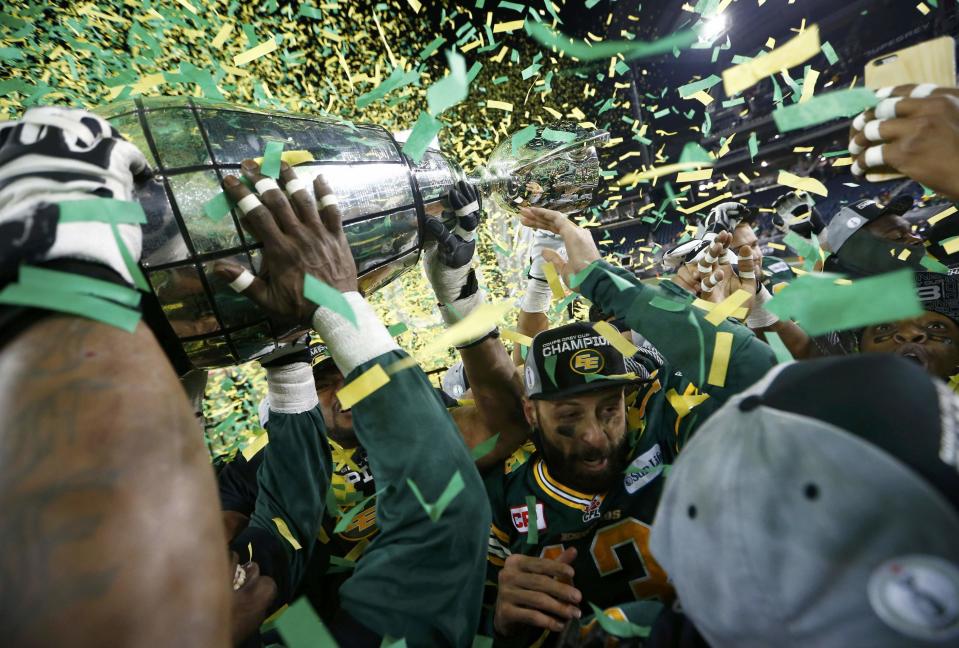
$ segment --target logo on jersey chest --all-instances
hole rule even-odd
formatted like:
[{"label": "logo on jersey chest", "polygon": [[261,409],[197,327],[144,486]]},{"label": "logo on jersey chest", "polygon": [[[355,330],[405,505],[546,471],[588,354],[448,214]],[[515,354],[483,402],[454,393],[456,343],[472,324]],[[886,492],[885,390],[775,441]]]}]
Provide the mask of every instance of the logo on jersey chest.
[{"label": "logo on jersey chest", "polygon": [[595,495],[589,504],[584,510],[582,519],[585,524],[590,521],[600,517],[600,510],[603,500],[599,495]]},{"label": "logo on jersey chest", "polygon": [[[527,505],[524,505],[510,508],[512,522],[514,526],[519,533],[528,533],[529,527],[529,513]],[[542,503],[537,502],[536,507],[537,530],[546,530],[547,526],[545,518],[545,511]]]},{"label": "logo on jersey chest", "polygon": [[662,452],[658,444],[655,444],[652,448],[636,458],[629,466],[624,482],[624,486],[629,494],[633,494],[660,474],[664,460]]}]

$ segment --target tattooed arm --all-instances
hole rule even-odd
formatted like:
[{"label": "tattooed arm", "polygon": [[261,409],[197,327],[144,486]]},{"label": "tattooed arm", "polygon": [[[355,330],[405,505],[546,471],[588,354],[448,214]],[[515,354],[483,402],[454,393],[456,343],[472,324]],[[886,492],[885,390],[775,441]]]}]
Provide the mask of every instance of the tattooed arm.
[{"label": "tattooed arm", "polygon": [[228,561],[214,478],[199,428],[169,362],[148,329],[141,323],[134,334],[81,318],[50,315],[0,348],[0,554],[0,636],[6,646],[225,646],[228,642],[229,586]]}]

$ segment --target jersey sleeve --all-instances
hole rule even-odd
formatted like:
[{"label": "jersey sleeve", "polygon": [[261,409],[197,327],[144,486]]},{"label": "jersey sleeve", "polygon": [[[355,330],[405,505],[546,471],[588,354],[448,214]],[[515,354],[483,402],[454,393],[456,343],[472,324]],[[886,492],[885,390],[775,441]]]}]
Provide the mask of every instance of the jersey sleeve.
[{"label": "jersey sleeve", "polygon": [[277,582],[278,594],[275,607],[288,602],[301,581],[313,551],[325,508],[325,496],[330,483],[332,468],[330,454],[325,437],[325,426],[318,406],[308,411],[294,414],[271,412],[269,424],[269,444],[263,452],[262,464],[256,474],[258,490],[249,526],[234,539],[230,546],[239,554],[241,562],[251,559],[259,564],[261,573],[271,576]]},{"label": "jersey sleeve", "polygon": [[[630,327],[646,338],[665,359],[665,370],[678,370],[710,397],[711,402],[721,404],[732,395],[741,391],[761,378],[775,363],[775,357],[770,347],[761,341],[747,328],[727,318],[716,327],[705,319],[706,313],[690,305],[687,293],[669,280],[659,286],[643,285],[629,271],[598,260],[580,287],[582,294],[608,312],[623,318]],[[721,332],[732,337],[723,385],[713,385],[706,382],[713,367],[717,336]],[[617,284],[613,277],[623,280]]]},{"label": "jersey sleeve", "polygon": [[257,470],[263,459],[264,452],[260,451],[248,461],[240,452],[232,461],[224,465],[217,477],[218,487],[222,510],[240,513],[248,517],[252,515],[255,505],[257,493]]},{"label": "jersey sleeve", "polygon": [[[405,638],[410,645],[469,645],[477,627],[481,605],[490,519],[489,507],[479,475],[468,450],[452,420],[419,366],[391,373],[389,382],[360,400],[352,409],[355,433],[367,452],[377,487],[377,523],[381,531],[367,549],[352,576],[340,589],[341,606],[353,617],[380,635]],[[463,486],[439,517],[430,518],[409,484],[415,484],[426,503],[435,503],[458,472]],[[386,367],[409,360],[403,351],[390,351],[354,369],[346,379],[347,385],[376,364]]]}]

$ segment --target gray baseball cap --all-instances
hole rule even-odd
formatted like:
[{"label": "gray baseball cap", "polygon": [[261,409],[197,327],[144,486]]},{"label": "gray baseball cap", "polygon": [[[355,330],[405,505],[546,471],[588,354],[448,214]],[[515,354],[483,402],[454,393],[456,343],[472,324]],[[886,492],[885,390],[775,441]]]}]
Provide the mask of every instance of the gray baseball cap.
[{"label": "gray baseball cap", "polygon": [[946,386],[907,361],[879,354],[825,359],[778,366],[749,390],[734,397],[708,420],[678,458],[668,478],[651,532],[652,554],[668,572],[687,615],[713,648],[809,648],[959,646],[959,399]]},{"label": "gray baseball cap", "polygon": [[874,200],[867,199],[848,204],[840,209],[820,234],[820,242],[823,248],[832,253],[837,253],[849,238],[867,224],[886,214],[902,215],[913,207],[913,199],[908,196],[897,196],[888,205],[882,206]]}]

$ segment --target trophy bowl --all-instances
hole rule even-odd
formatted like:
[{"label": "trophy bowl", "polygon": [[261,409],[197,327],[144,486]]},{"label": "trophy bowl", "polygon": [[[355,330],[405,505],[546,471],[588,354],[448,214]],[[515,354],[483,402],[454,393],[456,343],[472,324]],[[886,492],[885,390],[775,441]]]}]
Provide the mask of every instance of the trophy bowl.
[{"label": "trophy bowl", "polygon": [[[308,182],[321,173],[337,196],[345,233],[357,265],[360,291],[366,295],[385,285],[416,264],[423,241],[423,223],[428,216],[451,220],[441,200],[454,182],[467,178],[459,166],[434,149],[427,150],[418,164],[403,154],[393,135],[382,127],[319,116],[284,113],[186,97],[156,97],[119,101],[98,110],[115,128],[143,151],[156,174],[136,187],[136,197],[147,213],[140,264],[154,292],[144,300],[144,314],[178,372],[227,366],[256,359],[298,338],[305,332],[301,327],[276,322],[244,296],[238,294],[213,272],[214,261],[226,259],[258,272],[263,245],[240,225],[238,209],[217,220],[206,217],[203,206],[220,192],[223,175],[239,173],[241,160],[261,157],[268,142],[283,142],[285,151],[305,151],[307,161],[295,165],[297,175]],[[524,200],[529,204],[583,209],[589,202],[599,174],[598,160],[585,131],[559,147],[531,141],[512,162],[509,146],[474,178],[487,199],[513,210],[523,203],[526,187],[545,190]]]}]

